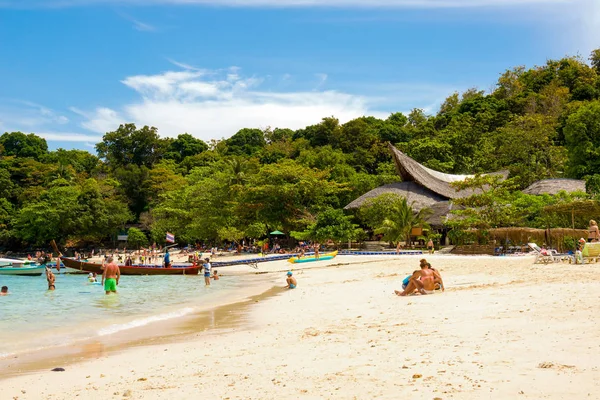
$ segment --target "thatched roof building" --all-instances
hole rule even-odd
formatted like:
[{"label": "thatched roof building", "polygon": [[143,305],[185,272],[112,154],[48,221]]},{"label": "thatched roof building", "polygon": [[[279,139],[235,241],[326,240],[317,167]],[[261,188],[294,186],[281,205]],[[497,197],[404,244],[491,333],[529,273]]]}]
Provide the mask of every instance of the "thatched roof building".
[{"label": "thatched roof building", "polygon": [[[406,155],[389,143],[389,148],[392,153],[397,170],[404,181],[412,181],[438,194],[446,199],[464,198],[476,193],[482,192],[478,189],[469,189],[458,191],[450,185],[450,183],[464,180],[475,175],[453,175],[435,171],[424,166]],[[507,170],[493,173],[500,175],[505,179],[508,175]]]},{"label": "thatched roof building", "polygon": [[533,195],[539,195],[546,194],[555,195],[561,191],[565,191],[569,193],[580,191],[582,192],[586,192],[585,181],[572,179],[546,179],[535,182],[524,190],[523,193]]},{"label": "thatched roof building", "polygon": [[[413,208],[417,211],[427,207],[432,209],[433,213],[428,222],[434,227],[444,227],[451,210],[456,208],[450,201],[454,199],[467,197],[481,192],[481,189],[469,189],[458,191],[451,186],[452,182],[462,181],[475,175],[456,175],[444,173],[427,168],[405,154],[389,143],[389,148],[392,154],[396,168],[403,181],[382,186],[372,190],[348,204],[344,209],[355,209],[360,207],[368,200],[385,193],[394,193],[406,198],[408,202],[413,204]],[[537,195],[545,193],[555,194],[562,190],[569,192],[585,191],[585,182],[571,179],[547,179],[535,183],[525,189],[524,193]],[[491,174],[498,175],[505,179],[508,177],[508,171],[499,171]]]},{"label": "thatched roof building", "polygon": [[409,182],[401,182],[384,185],[370,191],[356,199],[345,207],[347,209],[351,209],[360,208],[367,200],[375,198],[383,194],[390,193],[396,194],[405,198],[409,204],[413,204],[413,209],[418,211],[426,207],[430,207],[438,202],[445,200],[443,197],[435,193],[423,186],[418,185],[417,183],[408,181]]}]

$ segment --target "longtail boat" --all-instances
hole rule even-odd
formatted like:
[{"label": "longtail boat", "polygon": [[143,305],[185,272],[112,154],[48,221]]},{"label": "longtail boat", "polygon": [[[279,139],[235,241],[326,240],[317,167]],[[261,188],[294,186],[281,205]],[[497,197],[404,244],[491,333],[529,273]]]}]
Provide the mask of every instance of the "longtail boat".
[{"label": "longtail boat", "polygon": [[0,258],[0,275],[28,276],[41,276],[45,270],[45,266],[39,266],[26,261],[15,259]]},{"label": "longtail boat", "polygon": [[319,258],[317,258],[313,255],[314,256],[302,257],[295,257],[288,259],[288,262],[293,263],[303,263],[321,261],[326,260],[330,260],[336,257],[338,253],[338,251],[334,251],[334,252],[322,254]]},{"label": "longtail boat", "polygon": [[[138,265],[129,266],[119,265],[121,275],[198,275],[201,266],[174,266],[167,268],[160,266]],[[99,274],[103,274],[103,265],[101,264],[82,261],[78,261],[72,258],[61,256],[60,259],[65,266],[69,268],[81,271],[92,272]]]}]

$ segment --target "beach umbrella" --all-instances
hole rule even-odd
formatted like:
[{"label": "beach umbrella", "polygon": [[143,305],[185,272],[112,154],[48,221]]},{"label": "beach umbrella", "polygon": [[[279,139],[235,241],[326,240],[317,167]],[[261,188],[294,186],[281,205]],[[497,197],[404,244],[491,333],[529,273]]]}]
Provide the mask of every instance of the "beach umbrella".
[{"label": "beach umbrella", "polygon": [[271,231],[270,235],[286,235],[282,232],[277,230],[272,232]]}]

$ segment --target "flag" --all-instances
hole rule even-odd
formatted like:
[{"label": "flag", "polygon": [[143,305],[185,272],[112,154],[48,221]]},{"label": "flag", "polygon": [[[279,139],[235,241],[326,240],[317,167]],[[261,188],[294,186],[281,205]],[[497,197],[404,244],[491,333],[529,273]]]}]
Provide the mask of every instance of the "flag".
[{"label": "flag", "polygon": [[175,242],[175,236],[172,234],[168,232],[166,234],[166,242],[173,243]]}]

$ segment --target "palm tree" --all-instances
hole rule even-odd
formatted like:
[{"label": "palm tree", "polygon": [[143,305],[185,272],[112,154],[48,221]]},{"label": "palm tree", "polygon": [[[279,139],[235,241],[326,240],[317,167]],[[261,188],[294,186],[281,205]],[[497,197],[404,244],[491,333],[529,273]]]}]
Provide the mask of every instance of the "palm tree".
[{"label": "palm tree", "polygon": [[247,178],[247,174],[249,167],[247,162],[240,157],[233,157],[227,161],[230,175],[229,182],[230,185],[240,185],[244,183]]},{"label": "palm tree", "polygon": [[396,243],[405,240],[410,247],[411,243],[411,233],[413,229],[418,227],[425,228],[430,228],[426,222],[427,218],[432,214],[431,208],[423,208],[417,212],[413,211],[412,204],[409,205],[406,199],[402,197],[397,199],[390,208],[390,213],[383,221],[381,225],[375,232],[384,234],[383,240]]}]

